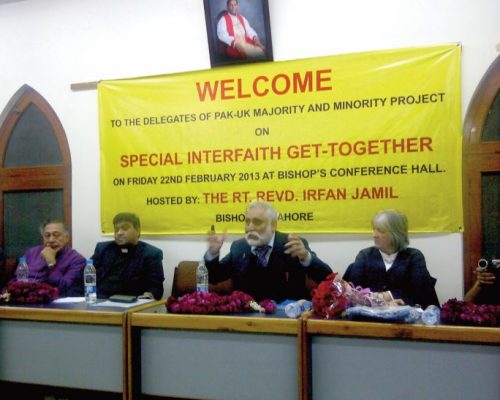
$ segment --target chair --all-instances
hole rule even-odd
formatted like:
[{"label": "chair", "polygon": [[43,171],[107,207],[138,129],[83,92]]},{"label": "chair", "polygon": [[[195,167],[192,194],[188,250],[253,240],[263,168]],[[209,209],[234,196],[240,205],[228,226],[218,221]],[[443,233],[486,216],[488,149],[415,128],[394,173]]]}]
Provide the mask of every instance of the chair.
[{"label": "chair", "polygon": [[[198,265],[198,261],[183,260],[175,267],[172,288],[172,296],[179,297],[185,294],[196,291],[196,269]],[[231,278],[216,284],[209,284],[209,291],[223,294],[224,293],[229,293],[233,291],[233,282]],[[318,283],[306,276],[306,287],[310,292],[319,285]]]},{"label": "chair", "polygon": [[[196,291],[196,269],[198,265],[198,261],[193,261],[185,260],[180,262],[174,270],[174,274],[172,288],[172,296],[178,297],[188,293]],[[215,284],[209,284],[209,291],[220,293],[228,293],[233,291],[233,283],[232,278]]]},{"label": "chair", "polygon": [[182,296],[184,294],[192,292],[196,290],[196,268],[199,262],[193,261],[182,261],[175,267],[172,288],[172,295],[176,297]]}]

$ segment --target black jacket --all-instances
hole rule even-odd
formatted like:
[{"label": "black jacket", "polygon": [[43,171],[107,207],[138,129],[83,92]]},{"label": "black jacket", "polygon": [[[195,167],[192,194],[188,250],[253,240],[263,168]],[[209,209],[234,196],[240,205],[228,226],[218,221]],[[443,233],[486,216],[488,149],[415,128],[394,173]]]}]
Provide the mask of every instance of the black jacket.
[{"label": "black jacket", "polygon": [[243,291],[253,297],[258,301],[265,299],[273,299],[280,302],[286,299],[310,299],[311,295],[306,286],[306,276],[319,283],[323,280],[332,272],[329,266],[319,259],[310,249],[306,240],[302,239],[307,250],[311,253],[312,259],[308,267],[302,266],[298,258],[284,253],[284,246],[288,239],[288,235],[280,232],[276,232],[272,250],[267,266],[263,267],[258,264],[256,256],[251,252],[251,248],[244,238],[232,243],[229,254],[221,260],[217,258],[206,263],[209,273],[209,279],[211,283],[216,283],[229,278],[233,279],[234,289]]},{"label": "black jacket", "polygon": [[368,288],[372,291],[377,292],[390,291],[395,299],[401,299],[407,304],[412,305],[419,304],[424,308],[431,304],[439,306],[439,302],[434,288],[436,279],[432,277],[427,269],[425,259],[423,255],[418,249],[408,248],[399,252],[391,267],[387,271],[379,250],[375,247],[371,247],[360,251],[356,257],[355,261],[348,267],[343,277],[343,279],[363,288]]},{"label": "black jacket", "polygon": [[[163,286],[164,274],[162,261],[163,255],[161,250],[140,240],[136,246],[119,246],[113,241],[97,243],[92,259],[96,269],[97,283],[97,294],[99,298],[108,297],[114,294],[121,294],[138,296],[147,291],[152,293],[156,299],[161,299],[164,290]],[[117,264],[119,259],[124,257],[125,253],[125,267],[121,273],[119,285],[112,284],[109,279],[112,268]],[[122,252],[123,247],[127,247],[127,253]]]}]

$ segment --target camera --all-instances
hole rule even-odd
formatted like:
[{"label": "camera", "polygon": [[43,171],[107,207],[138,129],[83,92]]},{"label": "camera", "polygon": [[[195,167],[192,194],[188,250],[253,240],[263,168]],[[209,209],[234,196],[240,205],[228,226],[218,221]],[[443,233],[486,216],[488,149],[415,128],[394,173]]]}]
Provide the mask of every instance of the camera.
[{"label": "camera", "polygon": [[485,269],[486,271],[494,273],[500,268],[500,259],[491,259],[489,260],[484,258],[480,258],[482,259],[479,259],[477,264],[479,268]]}]

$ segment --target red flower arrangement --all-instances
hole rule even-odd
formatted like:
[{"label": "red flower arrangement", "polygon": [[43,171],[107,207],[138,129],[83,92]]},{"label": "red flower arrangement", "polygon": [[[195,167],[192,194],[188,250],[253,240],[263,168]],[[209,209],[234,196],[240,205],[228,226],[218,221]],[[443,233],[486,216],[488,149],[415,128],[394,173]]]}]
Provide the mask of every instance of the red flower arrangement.
[{"label": "red flower arrangement", "polygon": [[276,306],[275,302],[271,300],[264,300],[258,303],[249,295],[241,291],[235,291],[228,295],[222,295],[212,292],[195,292],[184,295],[178,298],[171,296],[166,301],[167,310],[172,313],[195,314],[221,314],[238,313],[261,312],[268,314],[274,313]]},{"label": "red flower arrangement", "polygon": [[356,305],[373,305],[372,294],[369,289],[364,289],[360,287],[355,287],[347,282],[337,277],[338,273],[332,273],[313,290],[312,302],[314,314],[320,318],[331,319],[341,316],[344,311],[349,307]]},{"label": "red flower arrangement", "polygon": [[50,302],[59,297],[59,289],[44,282],[34,281],[15,281],[8,283],[5,294],[2,294],[1,299],[6,302],[21,304],[45,304]]},{"label": "red flower arrangement", "polygon": [[491,327],[500,326],[500,306],[494,305],[478,305],[468,302],[460,301],[455,298],[452,298],[442,305],[440,315],[441,321],[450,324],[459,325],[487,326]]}]

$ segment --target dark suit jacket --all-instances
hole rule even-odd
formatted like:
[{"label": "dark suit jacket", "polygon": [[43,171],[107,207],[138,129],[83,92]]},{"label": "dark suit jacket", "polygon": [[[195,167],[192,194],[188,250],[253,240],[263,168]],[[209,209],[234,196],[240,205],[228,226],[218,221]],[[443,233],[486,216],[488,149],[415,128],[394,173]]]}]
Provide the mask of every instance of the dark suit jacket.
[{"label": "dark suit jacket", "polygon": [[301,239],[312,256],[311,264],[307,267],[302,266],[298,258],[284,254],[284,246],[288,239],[288,234],[276,232],[272,251],[270,255],[268,264],[265,268],[258,264],[256,256],[251,252],[251,248],[244,238],[232,243],[229,253],[220,262],[218,258],[206,263],[209,271],[209,279],[211,283],[216,283],[229,278],[233,279],[234,289],[244,291],[259,301],[265,299],[273,299],[279,302],[285,299],[310,299],[311,295],[306,287],[306,275],[317,282],[321,282],[332,272],[329,266],[322,261],[310,249],[306,240]]},{"label": "dark suit jacket", "polygon": [[356,286],[367,288],[375,292],[390,291],[395,299],[402,299],[405,303],[410,305],[419,304],[424,308],[431,304],[440,305],[434,287],[436,280],[428,272],[424,256],[419,250],[412,248],[408,248],[399,252],[391,268],[387,271],[381,255],[379,251],[376,247],[370,247],[360,251],[356,257],[355,262],[350,265],[344,274],[343,279],[352,283]]},{"label": "dark suit jacket", "polygon": [[121,294],[138,296],[147,291],[151,292],[157,300],[163,296],[163,288],[164,274],[162,261],[163,255],[161,250],[140,240],[136,246],[130,246],[130,251],[125,268],[120,276],[121,280],[121,286],[117,288],[110,284],[108,279],[111,269],[122,255],[121,248],[124,246],[119,246],[113,241],[97,243],[93,257],[92,258],[96,269],[97,281],[97,293],[98,297],[108,297],[114,294]]}]

